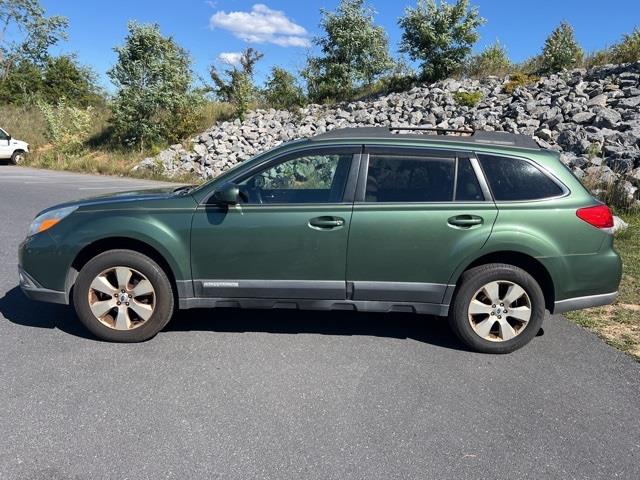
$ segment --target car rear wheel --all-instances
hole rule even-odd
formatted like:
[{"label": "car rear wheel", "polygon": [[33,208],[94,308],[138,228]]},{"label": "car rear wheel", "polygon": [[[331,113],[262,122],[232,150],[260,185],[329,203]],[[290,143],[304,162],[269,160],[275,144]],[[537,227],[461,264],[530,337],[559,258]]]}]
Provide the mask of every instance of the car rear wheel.
[{"label": "car rear wheel", "polygon": [[150,258],[137,252],[128,250],[111,250],[98,255],[92,259],[81,269],[74,287],[73,300],[79,319],[92,333],[104,340],[123,342],[140,342],[153,337],[170,321],[174,307],[174,299],[170,281],[160,266]]},{"label": "car rear wheel", "polygon": [[545,313],[545,302],[542,290],[533,277],[520,268],[505,264],[490,264],[471,269],[463,274],[462,281],[454,299],[449,318],[452,329],[465,344],[474,350],[485,353],[509,353],[522,347],[535,337],[542,325]]}]

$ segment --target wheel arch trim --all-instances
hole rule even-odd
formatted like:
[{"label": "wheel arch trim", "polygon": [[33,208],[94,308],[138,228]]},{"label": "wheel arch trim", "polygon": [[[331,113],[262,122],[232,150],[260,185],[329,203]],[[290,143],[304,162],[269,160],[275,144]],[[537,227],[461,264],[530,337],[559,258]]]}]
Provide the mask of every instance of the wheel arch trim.
[{"label": "wheel arch trim", "polygon": [[150,237],[139,238],[125,235],[116,235],[98,239],[85,245],[75,256],[68,269],[65,284],[65,293],[70,299],[70,292],[74,285],[80,270],[89,260],[99,254],[110,250],[123,249],[135,251],[147,256],[156,262],[165,272],[174,288],[177,297],[193,296],[193,284],[191,279],[185,277],[175,256],[171,254],[169,250]]},{"label": "wheel arch trim", "polygon": [[511,265],[522,268],[536,280],[542,289],[545,299],[545,304],[546,308],[553,312],[556,298],[556,286],[553,280],[555,272],[551,271],[548,265],[541,261],[541,256],[532,251],[526,251],[523,249],[512,246],[512,248],[498,248],[490,250],[484,249],[478,252],[475,256],[469,257],[459,264],[448,282],[449,286],[446,291],[443,299],[443,303],[447,304],[451,303],[455,292],[459,286],[462,274],[472,268],[491,263],[502,263]]}]

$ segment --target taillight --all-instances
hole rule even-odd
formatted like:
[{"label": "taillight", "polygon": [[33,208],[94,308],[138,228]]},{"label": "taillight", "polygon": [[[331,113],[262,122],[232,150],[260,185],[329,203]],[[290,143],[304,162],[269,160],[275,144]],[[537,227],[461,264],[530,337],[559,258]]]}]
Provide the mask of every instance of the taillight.
[{"label": "taillight", "polygon": [[611,211],[607,206],[602,204],[603,205],[598,205],[589,207],[581,208],[576,211],[576,214],[579,218],[593,226],[600,229],[605,229],[612,228],[614,225],[613,216]]}]

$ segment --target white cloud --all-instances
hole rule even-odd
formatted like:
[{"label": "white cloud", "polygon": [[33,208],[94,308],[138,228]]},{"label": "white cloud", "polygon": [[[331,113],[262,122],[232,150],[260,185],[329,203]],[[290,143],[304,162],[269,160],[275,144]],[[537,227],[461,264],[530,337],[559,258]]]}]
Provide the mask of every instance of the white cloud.
[{"label": "white cloud", "polygon": [[302,47],[308,47],[310,43],[307,30],[289,19],[282,11],[273,10],[263,4],[254,4],[250,12],[242,11],[234,11],[230,12],[220,11],[212,15],[209,22],[211,28],[219,28],[230,31],[235,36],[249,43],[271,43],[285,47],[291,46]]},{"label": "white cloud", "polygon": [[217,57],[218,61],[225,64],[233,66],[240,66],[240,60],[242,56],[242,52],[222,52]]}]

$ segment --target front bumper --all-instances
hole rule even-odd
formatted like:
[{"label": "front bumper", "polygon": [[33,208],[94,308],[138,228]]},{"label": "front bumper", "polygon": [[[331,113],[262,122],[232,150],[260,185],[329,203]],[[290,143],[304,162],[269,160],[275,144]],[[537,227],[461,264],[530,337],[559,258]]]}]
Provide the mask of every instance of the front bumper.
[{"label": "front bumper", "polygon": [[618,291],[610,293],[586,296],[566,299],[555,302],[553,314],[558,314],[570,311],[601,306],[610,304],[614,302],[618,295]]},{"label": "front bumper", "polygon": [[48,289],[41,286],[21,268],[19,268],[19,273],[20,287],[24,294],[29,298],[38,301],[61,304],[69,304],[69,300],[67,294],[64,292]]}]

